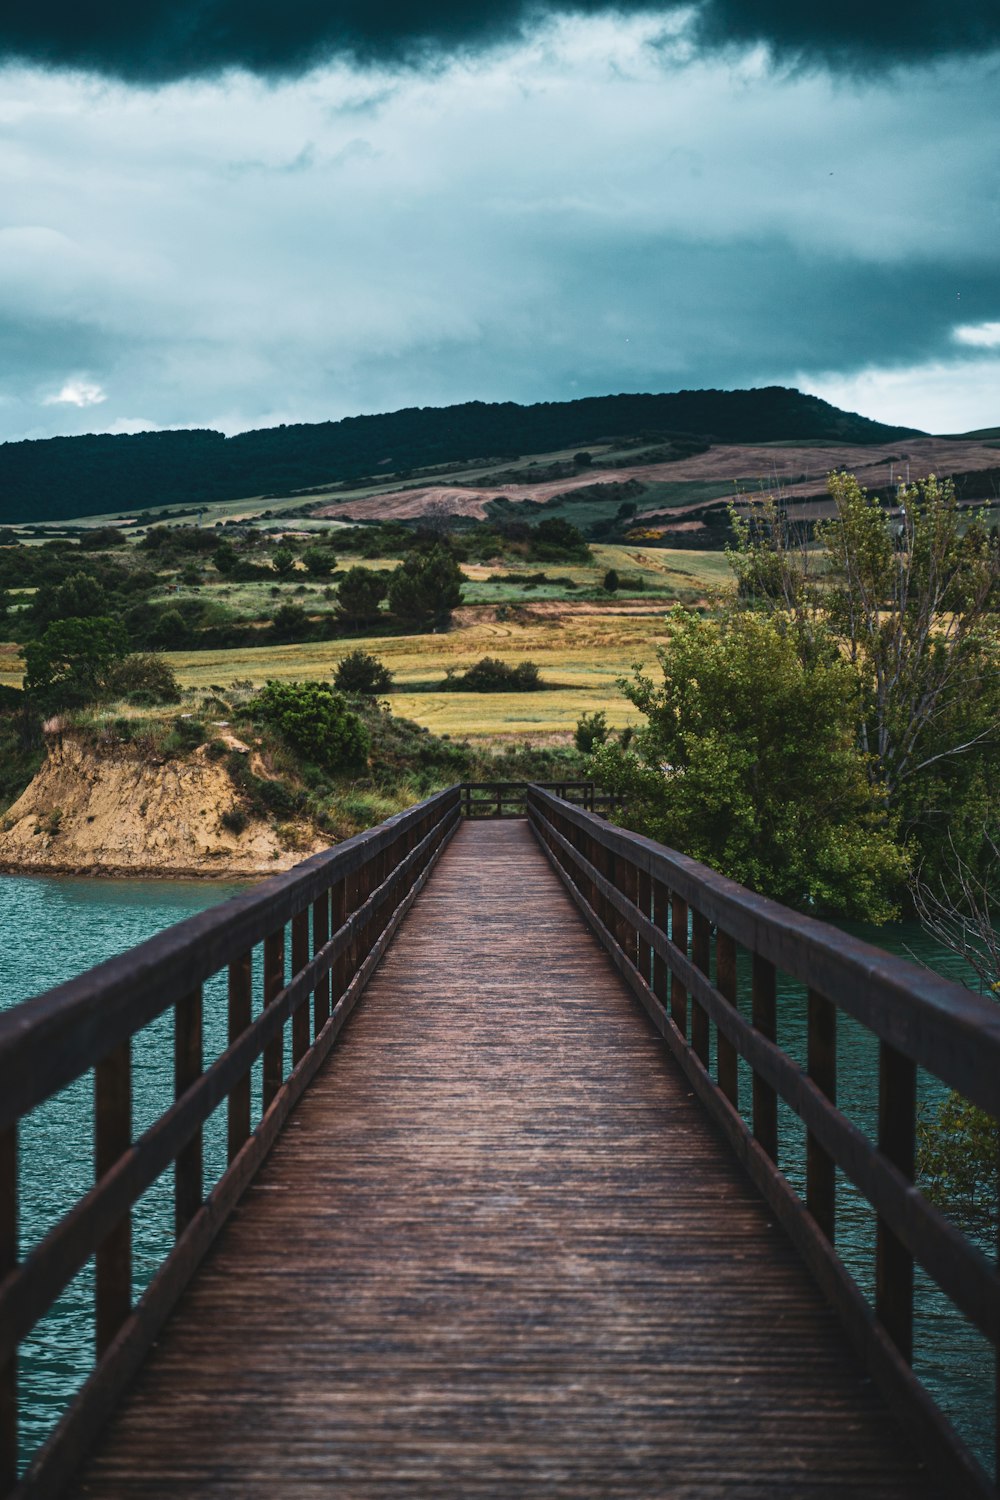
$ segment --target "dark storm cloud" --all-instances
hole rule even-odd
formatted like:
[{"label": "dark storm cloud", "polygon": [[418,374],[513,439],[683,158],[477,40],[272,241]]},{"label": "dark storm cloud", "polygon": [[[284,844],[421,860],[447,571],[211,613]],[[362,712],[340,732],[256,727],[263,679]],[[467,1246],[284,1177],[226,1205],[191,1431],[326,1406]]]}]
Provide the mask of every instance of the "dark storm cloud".
[{"label": "dark storm cloud", "polygon": [[[452,0],[285,0],[99,0],[82,6],[75,0],[7,0],[0,17],[0,56],[52,67],[86,69],[143,84],[216,73],[232,66],[265,75],[294,75],[336,53],[367,61],[414,60],[513,38],[539,19],[560,14],[667,15],[688,6],[655,0],[577,0],[561,5],[550,0],[500,0],[478,7]],[[849,69],[987,50],[1000,45],[1000,7],[995,0],[912,0],[907,5],[866,0],[826,0],[807,6],[800,0],[700,0],[692,34],[705,49],[763,41],[782,59],[813,61]]]}]

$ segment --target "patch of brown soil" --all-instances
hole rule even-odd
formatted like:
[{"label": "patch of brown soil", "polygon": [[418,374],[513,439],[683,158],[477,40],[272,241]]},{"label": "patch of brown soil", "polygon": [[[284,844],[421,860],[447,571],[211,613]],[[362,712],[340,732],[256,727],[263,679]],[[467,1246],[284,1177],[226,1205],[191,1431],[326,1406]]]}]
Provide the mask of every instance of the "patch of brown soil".
[{"label": "patch of brown soil", "polygon": [[50,872],[139,876],[186,875],[227,877],[258,876],[285,870],[329,844],[305,828],[292,828],[283,841],[269,824],[252,817],[241,834],[223,827],[220,816],[235,805],[234,788],[223,767],[202,757],[151,764],[126,745],[100,749],[71,734],[50,739],[47,759],[27,790],[9,810],[0,829],[0,869],[15,873]]}]

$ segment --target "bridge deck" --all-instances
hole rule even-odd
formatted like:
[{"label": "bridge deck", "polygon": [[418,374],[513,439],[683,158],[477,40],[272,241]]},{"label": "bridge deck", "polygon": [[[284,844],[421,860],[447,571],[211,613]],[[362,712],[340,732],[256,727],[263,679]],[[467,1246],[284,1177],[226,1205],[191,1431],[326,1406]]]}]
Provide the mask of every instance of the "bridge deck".
[{"label": "bridge deck", "polygon": [[464,824],[400,931],[349,1027],[178,1310],[84,1476],[81,1493],[103,1497],[224,1497],[602,1496],[924,1496],[933,1493],[787,1242],[711,1128],[632,998],[570,904],[523,823]]}]

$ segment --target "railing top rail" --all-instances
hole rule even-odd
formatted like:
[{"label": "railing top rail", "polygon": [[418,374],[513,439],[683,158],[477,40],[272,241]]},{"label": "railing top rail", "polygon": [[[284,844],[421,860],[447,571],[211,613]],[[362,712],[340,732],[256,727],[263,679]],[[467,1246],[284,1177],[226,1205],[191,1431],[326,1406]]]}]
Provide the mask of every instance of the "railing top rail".
[{"label": "railing top rail", "polygon": [[819,992],[908,1057],[992,1115],[1000,1117],[1000,1005],[827,924],[753,892],[699,862],[643,836],[611,825],[567,800],[556,798],[536,784],[530,792],[615,854],[621,855],[669,888],[745,948],[772,962],[778,969]]},{"label": "railing top rail", "polygon": [[189,917],[122,954],[0,1015],[0,1130],[109,1054],[120,1042],[151,1021],[179,997],[197,987],[317,898],[332,882],[353,875],[403,831],[435,810],[459,803],[460,791],[456,784],[384,822],[310,858],[291,871],[274,876],[218,906]]}]

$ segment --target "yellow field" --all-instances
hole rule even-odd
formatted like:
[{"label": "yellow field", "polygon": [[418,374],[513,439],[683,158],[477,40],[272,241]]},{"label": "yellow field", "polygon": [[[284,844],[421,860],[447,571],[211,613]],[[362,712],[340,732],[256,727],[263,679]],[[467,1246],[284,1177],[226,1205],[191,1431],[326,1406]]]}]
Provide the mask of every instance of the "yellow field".
[{"label": "yellow field", "polygon": [[[206,652],[167,653],[183,686],[206,690],[214,684],[223,687],[240,678],[254,681],[328,678],[343,655],[359,647],[378,655],[391,668],[400,691],[392,693],[392,710],[442,734],[478,738],[544,735],[571,732],[582,711],[605,710],[612,725],[624,725],[634,714],[614,683],[637,660],[653,661],[656,643],[665,639],[664,614],[631,616],[604,611],[600,614],[533,618],[528,623],[484,622],[438,635],[406,636]],[[473,694],[427,691],[443,680],[448,666],[463,670],[484,655],[496,655],[513,664],[533,659],[552,688],[529,694]]]}]

